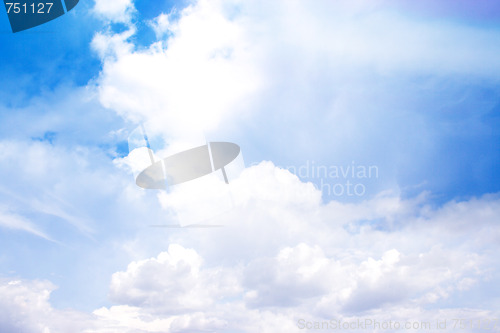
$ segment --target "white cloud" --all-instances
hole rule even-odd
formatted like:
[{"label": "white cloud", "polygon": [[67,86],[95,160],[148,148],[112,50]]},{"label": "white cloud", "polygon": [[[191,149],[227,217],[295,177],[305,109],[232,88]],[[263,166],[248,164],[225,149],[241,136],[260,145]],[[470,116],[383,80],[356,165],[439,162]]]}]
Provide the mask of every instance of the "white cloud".
[{"label": "white cloud", "polygon": [[130,43],[127,42],[127,39],[131,37],[136,31],[133,26],[119,34],[100,33],[96,33],[92,41],[91,46],[98,54],[102,59],[113,59],[113,58],[125,55],[133,51],[134,46]]},{"label": "white cloud", "polygon": [[12,280],[0,279],[0,326],[5,333],[53,333],[82,332],[84,328],[89,326],[90,320],[90,316],[70,310],[59,310],[55,309],[50,305],[49,300],[51,292],[55,289],[54,285],[46,281],[35,281]]},{"label": "white cloud", "polygon": [[[438,154],[443,133],[436,128],[440,121],[449,121],[441,111],[462,96],[463,90],[454,88],[437,101],[431,91],[445,89],[449,76],[479,78],[494,82],[500,69],[498,33],[485,27],[474,27],[450,20],[428,20],[379,2],[290,2],[197,1],[172,16],[163,12],[152,23],[160,39],[145,49],[136,50],[124,34],[107,36],[97,35],[93,44],[103,57],[103,71],[96,82],[102,105],[135,122],[148,122],[166,137],[172,153],[200,144],[205,138],[225,139],[229,136],[242,138],[254,133],[261,140],[251,140],[252,149],[278,155],[283,160],[311,158],[329,163],[341,161],[378,164],[381,177],[367,192],[372,195],[389,187],[395,189],[399,170],[425,169]],[[474,123],[475,115],[469,114],[466,127]],[[115,50],[118,57],[105,57]]]},{"label": "white cloud", "polygon": [[[218,218],[225,228],[206,230],[141,229],[136,238],[115,247],[139,257],[111,277],[110,300],[116,304],[94,310],[95,322],[74,321],[91,332],[193,332],[197,331],[284,332],[298,331],[297,320],[352,319],[368,316],[378,319],[494,318],[499,315],[487,284],[498,279],[498,253],[500,202],[497,194],[434,207],[428,193],[409,200],[400,197],[397,188],[354,203],[322,202],[320,191],[268,161],[244,171],[240,178],[231,183],[236,209]],[[311,144],[310,133],[325,124],[329,125],[323,137],[348,151],[374,140],[384,155],[394,147],[380,144],[371,128],[380,125],[381,131],[406,131],[392,128],[393,111],[362,110],[368,103],[351,108],[353,101],[377,95],[376,86],[372,95],[365,92],[378,77],[412,73],[479,75],[490,79],[498,73],[498,45],[486,50],[476,44],[500,45],[495,33],[441,22],[423,22],[352,2],[270,2],[262,13],[263,3],[210,1],[199,1],[181,12],[177,21],[161,15],[156,21],[156,33],[169,37],[139,51],[130,40],[134,27],[122,34],[96,34],[92,45],[103,60],[103,71],[95,83],[102,105],[133,121],[149,121],[156,130],[168,138],[175,150],[199,137],[201,131],[219,130],[228,134],[227,123],[262,136],[270,120],[272,135],[261,140],[268,145],[276,143],[302,153],[321,150]],[[155,196],[130,186],[122,186],[122,178],[113,178],[110,168],[94,172],[85,148],[73,154],[42,144],[3,144],[0,155],[18,168],[29,184],[57,184],[57,196],[73,202],[90,198],[83,207],[92,212],[97,201],[102,201],[95,221],[110,220],[114,227],[135,218],[134,231],[153,220],[168,221],[151,208]],[[45,282],[27,287],[2,287],[2,305],[13,312],[14,321],[4,317],[5,326],[30,331],[44,330],[57,331],[66,321],[47,303],[53,286]],[[132,2],[98,3],[95,10],[114,22],[129,22]],[[35,205],[40,211],[69,219],[62,205]],[[27,305],[17,295],[25,295],[37,311],[18,319]],[[378,74],[359,85],[355,77],[365,75],[365,68]],[[424,132],[417,145],[428,147],[430,141]],[[67,170],[63,182],[54,170]],[[37,318],[36,313],[45,314],[52,322]],[[419,114],[410,114],[406,120],[419,120]],[[27,159],[11,152],[23,150]],[[404,140],[392,144],[406,148]],[[75,186],[84,194],[73,195]],[[170,202],[166,198],[162,203],[168,209]],[[113,216],[105,215],[109,206]]]},{"label": "white cloud", "polygon": [[[88,161],[85,155],[89,152],[83,147],[70,152],[61,147],[55,147],[47,143],[35,141],[0,141],[2,159],[5,163],[0,168],[5,174],[9,174],[11,178],[4,181],[0,192],[5,201],[12,205],[12,212],[29,213],[47,214],[59,218],[72,226],[84,234],[91,234],[93,230],[91,223],[81,211],[79,215],[73,201],[79,195],[74,191],[74,187],[79,181],[78,173],[86,169],[85,165]],[[39,227],[35,227],[22,218],[15,218],[15,226],[34,232],[41,236],[46,237],[41,231],[36,231]],[[6,214],[4,221],[13,221],[13,214]]]},{"label": "white cloud", "polygon": [[[321,321],[335,319],[346,321],[360,319],[433,321],[468,316],[472,318],[491,318],[499,315],[492,303],[485,303],[484,298],[467,300],[467,294],[480,292],[481,288],[498,275],[499,262],[494,255],[498,243],[481,244],[476,240],[498,235],[499,229],[491,218],[500,212],[500,201],[497,196],[486,196],[468,201],[449,203],[438,209],[426,205],[427,199],[403,200],[395,196],[378,197],[356,204],[322,203],[318,191],[286,171],[265,162],[245,170],[232,184],[237,209],[219,218],[227,227],[211,230],[167,230],[167,232],[141,233],[134,243],[143,251],[146,241],[156,249],[170,243],[168,249],[151,258],[137,260],[112,276],[109,297],[115,305],[96,309],[91,320],[80,314],[74,324],[85,328],[85,332],[195,332],[207,330],[235,332],[299,332],[298,320]],[[36,317],[24,316],[26,332],[37,332],[33,325],[40,322],[54,333],[66,322],[47,300],[53,285],[43,283],[30,289],[19,289],[19,293],[33,296],[41,307],[37,313],[47,313],[52,322],[38,321]],[[469,217],[462,218],[458,225],[473,223],[480,215],[485,218],[473,228],[457,228],[452,222],[466,210]],[[18,299],[4,286],[2,290],[4,300]],[[355,218],[349,217],[347,211],[361,211]],[[14,323],[6,319],[6,327]]]},{"label": "white cloud", "polygon": [[238,273],[228,269],[201,269],[202,259],[193,249],[187,249],[175,244],[171,244],[166,252],[162,252],[155,258],[131,263],[128,267],[126,272],[115,273],[112,278],[110,296],[114,302],[150,309],[155,312],[160,312],[166,314],[181,314],[187,312],[204,310],[213,305],[215,300],[232,296],[238,292],[239,287],[234,274]]},{"label": "white cloud", "polygon": [[[121,209],[114,205],[121,201],[118,197],[126,198],[128,194],[124,189],[129,185],[128,175],[117,170],[111,159],[116,154],[116,143],[120,138],[108,132],[111,128],[116,129],[116,119],[105,112],[93,96],[92,91],[82,88],[61,87],[26,101],[26,106],[19,108],[0,106],[4,113],[2,130],[8,138],[0,140],[0,171],[4,176],[0,185],[1,213],[4,225],[34,231],[58,242],[62,241],[75,231],[89,237],[100,227],[94,222],[107,214],[111,207],[115,207],[115,213],[119,214]],[[135,198],[129,197],[125,202],[129,200],[136,202]],[[66,231],[62,234],[56,225]]]},{"label": "white cloud", "polygon": [[171,17],[175,12],[168,14],[163,13],[151,21],[149,23],[155,32],[156,36],[158,40],[164,39],[168,34],[172,32],[173,27],[174,27],[171,21]]},{"label": "white cloud", "polygon": [[[184,10],[179,20],[168,26],[174,35],[166,41],[155,43],[148,50],[123,52],[115,59],[105,59],[102,73],[97,83],[102,104],[114,110],[119,114],[135,121],[149,121],[154,130],[166,133],[172,144],[177,140],[189,140],[217,127],[227,118],[239,113],[248,111],[249,105],[242,103],[261,86],[259,70],[251,65],[251,53],[246,52],[250,46],[243,30],[237,23],[228,19],[218,11],[220,4],[213,6],[208,3],[202,3],[197,6],[191,6]],[[98,36],[94,43],[99,51],[103,49],[97,45],[111,44],[98,42],[102,38]],[[120,45],[119,50],[125,49]],[[159,21],[164,21],[160,16]]]},{"label": "white cloud", "polygon": [[94,13],[96,14],[105,20],[109,20],[110,22],[129,23],[135,10],[133,0],[95,0]]},{"label": "white cloud", "polygon": [[[96,315],[128,325],[122,318],[124,311],[132,311],[134,318],[144,318],[140,327],[145,331],[195,331],[202,328],[244,332],[265,331],[272,332],[298,331],[297,318],[316,320],[366,318],[409,320],[413,318],[424,321],[473,313],[480,317],[497,314],[481,301],[458,301],[470,291],[475,292],[488,281],[487,274],[497,276],[499,262],[490,256],[497,243],[481,246],[475,241],[490,233],[498,234],[499,229],[487,222],[473,230],[457,230],[447,222],[463,209],[469,211],[472,222],[477,216],[495,214],[500,208],[500,200],[489,196],[460,203],[451,202],[439,209],[428,208],[424,199],[406,201],[396,198],[375,198],[355,205],[335,203],[324,204],[314,195],[306,195],[309,184],[302,183],[294,176],[266,162],[246,170],[233,185],[234,200],[239,203],[235,211],[219,220],[227,219],[228,226],[214,231],[172,233],[169,238],[170,248],[156,257],[131,263],[126,271],[114,273],[111,285],[111,297],[118,305],[96,311]],[[363,212],[355,218],[345,218],[346,208]],[[184,318],[186,325],[176,329],[171,322]],[[206,323],[200,326],[193,320],[200,315]],[[381,209],[385,202],[392,202],[391,209]],[[145,326],[148,321],[159,325],[149,329]],[[431,309],[441,307],[438,315]],[[365,216],[374,219],[365,224]],[[458,302],[449,308],[448,302]]]}]

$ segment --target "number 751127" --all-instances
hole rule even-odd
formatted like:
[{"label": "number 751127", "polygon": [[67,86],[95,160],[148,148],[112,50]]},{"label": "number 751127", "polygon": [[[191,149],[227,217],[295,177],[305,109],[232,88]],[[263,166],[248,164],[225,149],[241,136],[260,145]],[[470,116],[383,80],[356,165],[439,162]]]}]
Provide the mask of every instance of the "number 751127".
[{"label": "number 751127", "polygon": [[35,14],[41,14],[50,13],[50,11],[53,5],[53,3],[36,3],[38,4],[33,3],[28,5],[29,4],[23,3],[19,3],[15,2],[17,3],[5,3],[7,7],[7,11],[8,15],[12,10],[12,13],[17,14],[21,13],[26,14],[30,13]]}]

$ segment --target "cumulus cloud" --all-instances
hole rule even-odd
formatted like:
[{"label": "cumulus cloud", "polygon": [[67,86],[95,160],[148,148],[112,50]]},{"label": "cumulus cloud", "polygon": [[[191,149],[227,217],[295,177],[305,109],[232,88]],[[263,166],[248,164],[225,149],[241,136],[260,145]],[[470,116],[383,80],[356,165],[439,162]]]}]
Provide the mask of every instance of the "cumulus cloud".
[{"label": "cumulus cloud", "polygon": [[[301,318],[319,321],[336,318],[345,320],[356,318],[391,318],[403,321],[413,318],[425,321],[467,314],[482,317],[497,314],[479,302],[464,302],[462,295],[480,290],[492,275],[497,276],[498,261],[489,255],[497,243],[482,246],[475,241],[492,233],[498,236],[499,229],[486,219],[474,229],[457,231],[455,225],[448,224],[463,208],[470,212],[471,220],[478,216],[499,213],[500,203],[497,197],[486,196],[466,202],[451,202],[441,208],[431,208],[420,200],[406,201],[393,196],[391,209],[374,212],[373,207],[382,206],[392,198],[375,198],[358,204],[352,209],[366,212],[354,218],[344,219],[344,212],[351,204],[325,204],[318,200],[319,194],[285,170],[276,168],[269,162],[245,170],[232,189],[239,206],[227,217],[228,226],[217,231],[170,235],[170,248],[156,257],[131,263],[125,271],[114,273],[111,284],[111,298],[118,305],[97,310],[95,314],[104,318],[120,321],[124,312],[131,311],[137,317],[152,316],[141,327],[151,320],[157,324],[151,331],[164,329],[173,332],[200,329],[198,318],[203,317],[206,329],[249,332],[260,331],[299,331],[297,320]],[[175,327],[172,323],[182,319],[187,326]],[[438,315],[432,311],[435,307],[443,308]],[[261,186],[274,191],[260,192]],[[307,191],[314,195],[299,195]],[[298,196],[284,196],[292,192]]]},{"label": "cumulus cloud", "polygon": [[149,309],[167,314],[181,314],[187,311],[203,310],[212,306],[215,300],[231,296],[237,293],[239,287],[236,281],[235,272],[227,269],[201,269],[202,259],[196,251],[184,248],[176,244],[169,245],[168,252],[162,252],[155,258],[131,263],[128,267],[126,272],[118,272],[113,275],[111,283],[110,297],[115,302]]},{"label": "cumulus cloud", "polygon": [[36,281],[12,280],[0,279],[0,325],[2,332],[9,333],[19,332],[24,333],[63,333],[73,331],[77,331],[81,332],[85,327],[89,327],[90,320],[90,316],[76,311],[68,310],[59,310],[55,309],[51,306],[49,301],[50,295],[56,287],[51,283],[47,281]]},{"label": "cumulus cloud", "polygon": [[[193,332],[211,330],[234,332],[300,332],[300,319],[311,322],[328,322],[333,319],[346,321],[369,318],[381,321],[396,320],[403,322],[416,318],[421,322],[460,318],[492,318],[499,315],[490,304],[481,299],[467,299],[471,293],[481,293],[481,289],[498,276],[498,260],[494,255],[498,242],[479,243],[478,239],[497,239],[500,230],[492,217],[500,214],[500,199],[490,195],[468,201],[450,202],[442,207],[429,207],[426,199],[404,200],[395,195],[387,194],[356,204],[322,203],[319,192],[311,184],[301,182],[297,177],[269,162],[264,162],[245,170],[231,185],[237,208],[219,218],[227,227],[211,230],[173,230],[137,236],[134,245],[144,249],[144,242],[155,242],[160,249],[164,243],[170,246],[153,257],[138,259],[112,275],[109,291],[110,300],[116,305],[94,309],[92,318],[78,317],[75,322],[89,332]],[[45,325],[52,332],[65,322],[48,303],[48,296],[53,288],[51,284],[43,283],[32,291],[54,321]],[[25,317],[27,327],[39,323],[36,318]],[[348,211],[359,211],[358,216],[346,218]],[[474,228],[461,228],[456,226],[473,224],[480,217]],[[4,285],[3,294],[10,295],[10,291]],[[33,327],[25,332],[38,332]]]},{"label": "cumulus cloud", "polygon": [[[216,129],[225,118],[248,110],[248,106],[241,102],[248,100],[250,95],[261,87],[259,69],[252,66],[247,50],[250,46],[242,28],[235,22],[228,19],[218,11],[220,4],[213,6],[208,3],[202,3],[196,6],[188,6],[179,20],[169,25],[169,29],[174,33],[172,38],[153,44],[148,50],[124,52],[115,59],[106,59],[98,84],[100,99],[103,105],[114,110],[119,114],[134,121],[150,122],[150,127],[155,131],[168,134],[169,144],[174,144],[176,140],[188,140],[198,139],[203,132]],[[99,50],[103,49],[98,45],[112,45],[100,42],[101,37],[97,36],[93,44]],[[164,15],[157,19],[158,24],[165,21]]]},{"label": "cumulus cloud", "polygon": [[[500,69],[496,49],[479,45],[499,45],[496,32],[450,22],[428,21],[362,2],[266,2],[266,15],[259,11],[264,5],[258,2],[197,1],[178,13],[178,19],[163,13],[150,23],[159,39],[144,51],[118,46],[118,57],[103,58],[104,68],[97,82],[101,104],[136,122],[149,122],[153,129],[166,137],[172,153],[189,147],[201,132],[233,133],[239,130],[256,130],[267,146],[290,147],[298,154],[336,154],[337,161],[353,155],[384,160],[382,167],[393,178],[402,159],[408,164],[426,159],[434,149],[432,117],[418,109],[428,103],[413,107],[414,95],[423,93],[448,76],[471,75],[491,80]],[[127,328],[124,314],[149,319],[134,323],[139,330],[195,331],[201,329],[253,332],[296,332],[299,317],[314,320],[361,317],[432,320],[463,314],[479,316],[496,315],[485,305],[464,301],[461,295],[480,291],[497,272],[498,262],[490,256],[496,242],[480,243],[478,239],[496,240],[499,234],[492,217],[499,213],[499,197],[492,195],[461,202],[452,201],[436,209],[428,192],[403,200],[394,178],[379,193],[355,203],[322,202],[322,193],[288,172],[268,162],[249,168],[230,185],[236,209],[216,220],[227,226],[208,233],[170,232],[168,251],[149,259],[138,260],[113,276],[110,296],[117,305],[97,310],[94,314]],[[166,210],[175,200],[171,194],[157,196]],[[422,74],[433,78],[436,82],[414,83]],[[443,308],[438,315],[431,308]],[[479,215],[481,222],[473,224]]]},{"label": "cumulus cloud", "polygon": [[[387,3],[349,2],[282,2],[198,1],[174,13],[163,13],[150,22],[160,39],[145,48],[135,49],[130,33],[96,35],[93,46],[103,59],[103,71],[96,82],[101,104],[133,122],[150,122],[152,130],[165,135],[171,154],[199,144],[206,138],[225,139],[230,136],[246,140],[248,132],[259,133],[259,139],[248,143],[253,149],[285,161],[303,162],[303,158],[320,160],[329,164],[344,161],[378,165],[382,175],[367,193],[373,195],[402,181],[412,186],[427,180],[432,190],[452,181],[450,174],[438,171],[431,175],[426,171],[437,160],[443,165],[439,170],[459,168],[460,163],[452,163],[452,159],[438,159],[448,151],[444,147],[455,142],[453,133],[443,132],[442,128],[464,128],[463,136],[468,137],[481,126],[486,134],[491,126],[478,118],[480,112],[468,112],[458,119],[451,120],[442,110],[458,108],[457,101],[481,102],[481,108],[489,111],[498,101],[471,93],[463,95],[473,82],[494,82],[500,69],[498,58],[498,35],[494,29],[475,27],[451,20],[432,20],[416,15],[408,15],[400,8]],[[477,156],[489,165],[488,157]],[[450,78],[457,78],[455,85],[449,83]],[[434,91],[439,91],[437,100]]]}]

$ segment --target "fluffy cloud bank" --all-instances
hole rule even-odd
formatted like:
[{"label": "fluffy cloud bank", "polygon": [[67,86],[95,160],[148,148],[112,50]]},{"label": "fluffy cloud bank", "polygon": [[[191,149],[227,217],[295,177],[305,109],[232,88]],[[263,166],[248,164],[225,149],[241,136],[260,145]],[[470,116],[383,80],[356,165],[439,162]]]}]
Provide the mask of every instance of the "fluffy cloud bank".
[{"label": "fluffy cloud bank", "polygon": [[49,302],[49,297],[55,286],[49,282],[45,281],[36,281],[8,280],[2,279],[0,282],[0,293],[2,296],[0,300],[0,325],[2,332],[9,333],[19,332],[26,333],[38,332],[42,333],[59,332],[82,332],[88,324],[87,320],[91,317],[75,311],[67,310],[62,311],[52,308]]},{"label": "fluffy cloud bank", "polygon": [[[500,231],[495,219],[500,213],[500,198],[490,195],[464,202],[451,202],[439,208],[429,207],[426,196],[413,200],[402,200],[389,193],[358,204],[322,203],[318,192],[311,184],[303,183],[287,171],[266,162],[248,169],[231,185],[237,208],[220,218],[226,219],[227,227],[210,230],[168,230],[157,237],[150,234],[136,239],[135,244],[167,238],[168,249],[150,258],[137,260],[112,276],[109,298],[117,305],[96,309],[89,318],[80,313],[77,323],[89,332],[194,332],[210,330],[234,332],[299,332],[301,320],[308,322],[328,322],[332,319],[346,321],[369,318],[379,320],[434,322],[447,319],[450,326],[453,318],[488,319],[500,315],[494,311],[498,296],[488,289],[490,283],[498,278],[499,261],[493,254],[497,251]],[[61,312],[51,308],[48,299],[52,285],[35,283],[30,292],[41,300],[36,302],[41,309],[57,317],[54,323],[41,322],[52,332],[65,332],[59,328]],[[22,283],[4,282],[3,304],[18,304],[18,299],[11,293],[12,285],[21,287]],[[17,321],[29,326],[40,322],[25,312]],[[26,332],[44,332],[31,327]],[[483,294],[489,297],[470,297]]]},{"label": "fluffy cloud bank", "polygon": [[[171,246],[156,257],[132,262],[125,270],[112,275],[110,299],[120,305],[96,310],[94,314],[125,329],[132,317],[137,328],[147,332],[180,332],[207,329],[234,332],[300,332],[299,320],[322,322],[334,319],[346,321],[369,318],[405,322],[413,319],[434,324],[438,320],[447,320],[450,326],[453,318],[493,318],[499,314],[493,310],[499,295],[486,299],[467,299],[472,295],[492,292],[486,290],[490,282],[498,278],[498,260],[491,254],[496,251],[500,232],[495,220],[500,212],[499,196],[487,196],[466,202],[451,202],[440,208],[429,208],[424,197],[411,201],[404,201],[393,195],[384,195],[356,205],[335,203],[323,204],[310,184],[304,184],[291,174],[267,162],[246,170],[233,185],[234,199],[239,203],[235,211],[225,216],[228,226],[214,231],[175,233],[169,237]],[[262,188],[275,189],[263,193]],[[348,212],[358,211],[357,217]]]},{"label": "fluffy cloud bank", "polygon": [[[117,305],[96,310],[94,314],[118,327],[150,331],[195,331],[204,329],[237,332],[282,332],[299,331],[298,319],[314,321],[361,318],[434,320],[496,316],[494,299],[486,304],[466,295],[484,295],[491,281],[498,278],[498,261],[492,256],[500,233],[495,221],[500,211],[498,195],[486,195],[466,201],[451,201],[441,206],[433,206],[431,194],[424,192],[410,199],[401,199],[397,187],[356,203],[322,202],[319,190],[268,162],[247,169],[231,186],[236,209],[217,219],[227,227],[203,232],[167,230],[169,250],[132,262],[126,270],[113,274],[110,297]],[[144,50],[136,50],[126,34],[121,36],[119,47],[104,43],[93,45],[103,57],[104,66],[97,86],[103,105],[134,121],[150,122],[170,140],[172,150],[177,150],[198,133],[214,131],[227,134],[249,127],[270,135],[269,145],[294,146],[299,153],[325,153],[317,143],[327,139],[326,150],[339,152],[341,158],[352,152],[403,163],[417,163],[433,150],[431,115],[405,106],[415,100],[396,77],[406,77],[402,84],[418,85],[418,93],[426,89],[415,83],[415,76],[428,75],[440,82],[444,77],[470,75],[492,81],[500,69],[495,49],[473,45],[499,45],[496,33],[450,23],[422,21],[362,3],[343,2],[311,4],[282,2],[266,3],[267,14],[258,15],[263,4],[217,1],[199,1],[185,8],[175,21],[166,13],[151,22],[159,41]],[[318,130],[326,135],[315,139],[307,130]],[[375,100],[378,104],[356,103],[363,99]],[[394,91],[400,96],[387,98],[387,91]],[[416,158],[409,156],[408,149],[416,149]],[[418,133],[420,140],[415,140],[409,133]],[[361,145],[374,148],[360,151]]]},{"label": "fluffy cloud bank", "polygon": [[[173,13],[163,13],[150,23],[159,39],[141,48],[135,42],[136,27],[119,33],[98,33],[92,45],[104,61],[102,71],[95,83],[102,104],[135,123],[144,122],[167,139],[169,153],[181,151],[207,140],[234,140],[257,152],[258,161],[269,158],[279,165],[303,163],[305,158],[326,164],[355,163],[379,166],[381,178],[368,192],[372,195],[401,183],[406,190],[424,183],[428,190],[452,191],[454,176],[487,172],[493,166],[493,149],[488,148],[495,125],[487,119],[498,102],[496,93],[484,95],[482,85],[491,90],[496,83],[500,69],[497,31],[485,27],[476,27],[451,20],[431,20],[426,16],[405,15],[405,6],[386,3],[350,2],[286,2],[199,1]],[[484,154],[475,149],[467,150],[465,159],[454,153],[460,140],[481,143]],[[469,177],[465,183],[489,188],[486,181]],[[469,166],[470,159],[479,162]]]}]

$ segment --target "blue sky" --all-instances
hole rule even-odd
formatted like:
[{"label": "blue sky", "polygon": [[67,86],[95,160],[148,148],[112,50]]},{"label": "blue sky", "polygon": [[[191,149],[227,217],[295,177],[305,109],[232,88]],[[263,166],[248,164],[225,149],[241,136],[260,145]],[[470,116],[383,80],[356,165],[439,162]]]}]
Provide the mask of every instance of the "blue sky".
[{"label": "blue sky", "polygon": [[[500,6],[489,1],[418,1],[315,1],[184,1],[82,0],[71,12],[46,24],[12,35],[6,13],[0,21],[0,172],[0,311],[0,330],[7,332],[167,332],[200,331],[255,332],[295,332],[300,317],[311,322],[336,318],[390,318],[403,321],[408,319],[497,318],[500,300],[498,251],[500,204],[500,122]],[[178,223],[172,209],[181,197],[176,192],[146,191],[134,185],[134,156],[128,156],[128,135],[142,122],[152,135],[165,140],[165,149],[156,154],[167,156],[210,140],[239,143],[247,167],[231,187],[235,209],[207,220],[227,227],[210,229],[154,228],[150,225]],[[360,169],[376,166],[377,175],[314,176],[311,169]],[[363,193],[347,195],[347,181]],[[305,175],[288,172],[306,167]]]}]

